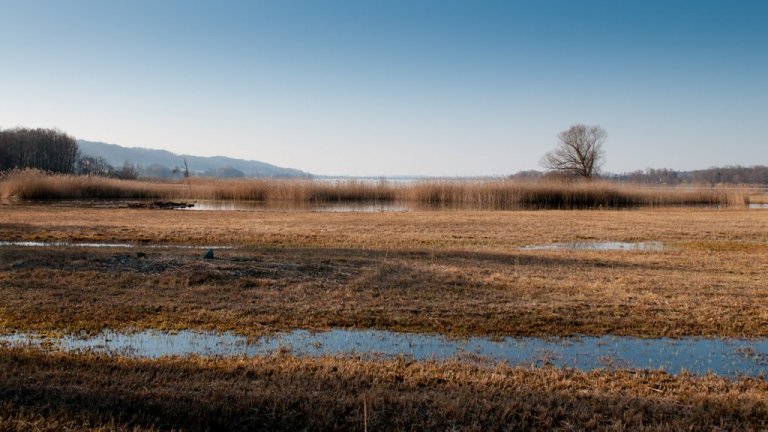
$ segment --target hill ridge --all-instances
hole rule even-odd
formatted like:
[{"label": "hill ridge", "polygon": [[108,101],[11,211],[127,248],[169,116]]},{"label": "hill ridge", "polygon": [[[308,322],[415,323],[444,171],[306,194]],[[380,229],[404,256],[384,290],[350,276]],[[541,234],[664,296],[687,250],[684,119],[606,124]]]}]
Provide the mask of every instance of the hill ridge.
[{"label": "hill ridge", "polygon": [[171,169],[175,167],[183,167],[185,158],[192,173],[199,174],[211,173],[226,169],[234,169],[242,172],[245,176],[252,177],[311,177],[311,174],[297,169],[281,167],[261,161],[241,159],[225,156],[200,156],[185,154],[178,154],[167,150],[142,147],[126,147],[116,144],[78,139],[77,142],[82,153],[92,156],[102,157],[114,166],[121,166],[127,161],[145,169],[153,165],[159,165]]}]

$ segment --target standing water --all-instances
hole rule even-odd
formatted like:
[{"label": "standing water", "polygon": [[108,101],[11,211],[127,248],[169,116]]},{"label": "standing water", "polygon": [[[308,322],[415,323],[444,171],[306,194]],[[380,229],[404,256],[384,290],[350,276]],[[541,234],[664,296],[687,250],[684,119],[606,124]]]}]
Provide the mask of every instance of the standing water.
[{"label": "standing water", "polygon": [[696,374],[713,373],[727,377],[768,375],[768,339],[715,339],[709,338],[653,339],[613,336],[560,338],[508,337],[498,340],[476,337],[461,339],[451,339],[439,334],[413,334],[376,330],[355,330],[338,329],[321,332],[297,330],[257,338],[250,338],[229,332],[221,333],[192,331],[164,332],[151,330],[132,333],[106,332],[90,337],[67,336],[51,339],[32,333],[14,333],[0,336],[0,343],[27,345],[70,351],[90,351],[149,358],[192,355],[213,356],[246,356],[267,355],[286,350],[297,356],[349,355],[358,356],[404,356],[418,360],[457,360],[503,362],[515,366],[537,366],[548,365],[573,368],[586,371],[596,369],[640,369],[663,370],[674,375],[685,371]]}]

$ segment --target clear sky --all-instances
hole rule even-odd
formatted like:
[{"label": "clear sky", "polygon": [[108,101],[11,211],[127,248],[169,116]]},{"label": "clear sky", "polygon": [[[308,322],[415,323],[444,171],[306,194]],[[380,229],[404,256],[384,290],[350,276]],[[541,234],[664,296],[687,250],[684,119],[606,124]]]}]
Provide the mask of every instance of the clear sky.
[{"label": "clear sky", "polygon": [[687,169],[729,164],[768,164],[768,1],[578,0],[481,1],[425,0],[200,1],[194,0],[0,0],[0,127],[57,127],[78,138],[199,155],[221,155],[258,160],[326,175],[497,175],[538,168],[542,155],[555,146],[557,133],[576,123],[601,126],[608,131],[606,171],[619,172],[649,167]]}]

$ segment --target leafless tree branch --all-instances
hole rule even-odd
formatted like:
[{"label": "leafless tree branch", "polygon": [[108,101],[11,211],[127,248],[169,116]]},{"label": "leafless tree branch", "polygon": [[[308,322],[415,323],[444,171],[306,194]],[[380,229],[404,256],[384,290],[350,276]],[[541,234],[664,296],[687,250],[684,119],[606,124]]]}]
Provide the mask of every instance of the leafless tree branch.
[{"label": "leafless tree branch", "polygon": [[607,136],[606,132],[599,126],[588,126],[581,124],[577,124],[558,134],[559,145],[553,150],[545,154],[540,163],[546,168],[590,179],[598,174],[604,157],[602,146]]}]

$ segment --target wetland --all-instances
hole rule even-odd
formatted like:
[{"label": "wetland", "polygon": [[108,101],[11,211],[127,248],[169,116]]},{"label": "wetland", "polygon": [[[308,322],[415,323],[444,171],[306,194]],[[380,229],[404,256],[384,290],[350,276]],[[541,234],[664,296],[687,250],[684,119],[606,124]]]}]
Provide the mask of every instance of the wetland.
[{"label": "wetland", "polygon": [[[695,425],[701,428],[755,429],[766,428],[768,389],[765,379],[768,329],[768,236],[764,212],[746,208],[683,208],[570,211],[385,210],[316,212],[309,209],[241,211],[221,207],[204,211],[14,203],[0,207],[0,365],[0,430],[23,430],[44,424],[83,430],[253,429],[358,428],[488,429],[637,429],[658,430]],[[204,251],[216,247],[213,259],[204,259]]]}]

